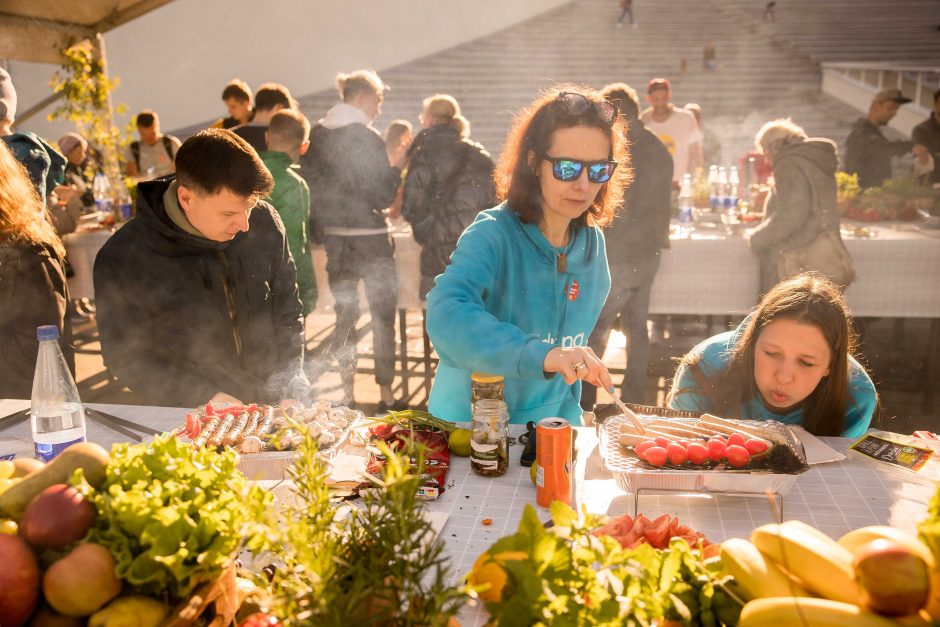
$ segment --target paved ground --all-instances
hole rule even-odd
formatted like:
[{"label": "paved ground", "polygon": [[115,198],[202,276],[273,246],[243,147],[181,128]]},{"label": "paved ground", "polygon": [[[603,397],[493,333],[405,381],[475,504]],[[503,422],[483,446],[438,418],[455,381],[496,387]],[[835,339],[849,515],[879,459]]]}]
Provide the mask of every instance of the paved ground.
[{"label": "paved ground", "polygon": [[[929,322],[925,320],[907,320],[899,329],[894,320],[878,319],[866,324],[861,360],[868,365],[879,391],[884,412],[879,422],[883,428],[903,433],[922,428],[940,431],[940,394],[936,394],[931,408],[923,405],[924,376]],[[133,394],[112,380],[103,366],[94,320],[88,320],[77,325],[77,338],[81,350],[76,359],[79,388],[83,401],[133,403]],[[652,362],[647,381],[647,403],[663,404],[676,359],[710,333],[705,321],[672,321],[673,335],[654,345]],[[335,362],[324,355],[324,346],[330,339],[334,317],[327,306],[307,318],[308,368],[320,398],[339,401],[342,395]],[[409,355],[415,360],[409,365],[408,398],[412,407],[422,407],[426,403],[427,393],[424,365],[421,361],[423,340],[420,312],[412,311],[407,316],[407,340]],[[355,400],[364,411],[373,412],[379,399],[377,387],[372,376],[371,335],[367,313],[360,319],[359,368],[355,384]],[[604,360],[612,367],[621,369],[624,365],[623,336],[614,333]],[[717,334],[725,325],[738,322],[715,319],[710,331]],[[403,396],[402,380],[396,380],[396,396]]]}]

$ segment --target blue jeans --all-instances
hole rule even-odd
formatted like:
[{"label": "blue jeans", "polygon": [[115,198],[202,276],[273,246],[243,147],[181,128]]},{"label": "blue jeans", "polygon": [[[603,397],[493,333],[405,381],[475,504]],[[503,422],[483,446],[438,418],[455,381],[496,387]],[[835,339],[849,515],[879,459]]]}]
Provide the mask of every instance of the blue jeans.
[{"label": "blue jeans", "polygon": [[[626,403],[644,404],[644,391],[651,349],[647,326],[651,288],[660,264],[660,255],[640,261],[627,282],[614,274],[616,269],[612,268],[612,284],[611,291],[588,341],[588,345],[599,357],[603,356],[611,331],[618,316],[627,341],[627,361],[624,380],[621,390],[621,399]],[[596,387],[585,383],[582,387],[581,407],[591,411],[596,400]]]}]

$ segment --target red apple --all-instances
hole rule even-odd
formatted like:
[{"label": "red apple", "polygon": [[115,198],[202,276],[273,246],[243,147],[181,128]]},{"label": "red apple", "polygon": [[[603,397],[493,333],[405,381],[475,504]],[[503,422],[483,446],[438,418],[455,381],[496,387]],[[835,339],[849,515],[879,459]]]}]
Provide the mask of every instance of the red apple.
[{"label": "red apple", "polygon": [[930,575],[929,568],[924,559],[909,548],[895,541],[884,539],[876,539],[862,546],[856,551],[853,563],[856,578],[860,588],[862,604],[877,613],[892,616],[903,616],[915,613],[925,606],[928,600],[930,589]]},{"label": "red apple", "polygon": [[29,503],[20,522],[20,534],[31,544],[37,547],[57,549],[64,548],[84,537],[94,521],[96,514],[95,508],[78,490],[65,484],[56,484],[45,489]]},{"label": "red apple", "polygon": [[39,599],[40,584],[38,563],[30,547],[19,536],[0,534],[0,607],[0,624],[4,627],[18,627],[24,624],[32,613]]}]

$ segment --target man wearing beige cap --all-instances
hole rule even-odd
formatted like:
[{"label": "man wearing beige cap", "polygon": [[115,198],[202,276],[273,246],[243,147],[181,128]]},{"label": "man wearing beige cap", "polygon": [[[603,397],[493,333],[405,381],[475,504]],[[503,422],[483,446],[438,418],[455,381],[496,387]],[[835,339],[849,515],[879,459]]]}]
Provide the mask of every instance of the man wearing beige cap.
[{"label": "man wearing beige cap", "polygon": [[893,141],[887,139],[882,133],[880,127],[886,125],[896,114],[901,105],[911,102],[911,99],[905,97],[898,88],[881,90],[875,95],[866,118],[859,118],[855,123],[846,141],[843,162],[843,171],[850,173],[857,173],[860,187],[867,188],[879,185],[892,176],[891,158],[911,152],[912,142],[903,140]]}]

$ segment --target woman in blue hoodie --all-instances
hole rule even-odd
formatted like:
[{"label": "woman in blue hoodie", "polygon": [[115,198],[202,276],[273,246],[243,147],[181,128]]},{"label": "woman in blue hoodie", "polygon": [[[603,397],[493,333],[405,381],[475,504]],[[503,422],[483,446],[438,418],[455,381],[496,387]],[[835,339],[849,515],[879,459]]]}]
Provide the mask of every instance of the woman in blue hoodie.
[{"label": "woman in blue hoodie", "polygon": [[611,221],[630,176],[624,126],[613,106],[592,89],[565,85],[548,91],[517,116],[495,174],[500,206],[481,212],[460,238],[449,265],[428,294],[427,329],[441,359],[428,403],[431,413],[452,421],[469,421],[471,405],[470,376],[475,370],[502,375],[511,422],[520,423],[555,415],[581,425],[580,391],[581,381],[611,389],[610,374],[586,343],[611,286],[602,227]]},{"label": "woman in blue hoodie", "polygon": [[877,407],[877,396],[874,385],[863,367],[852,357],[853,341],[848,315],[840,290],[820,274],[805,273],[776,285],[765,295],[756,309],[735,330],[717,335],[697,345],[683,358],[675,375],[669,401],[671,407],[688,411],[713,413],[725,417],[774,421],[801,425],[814,435],[859,437],[867,430]]}]

